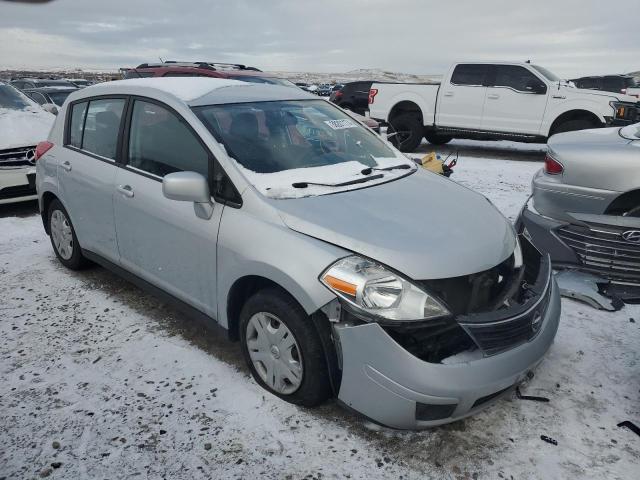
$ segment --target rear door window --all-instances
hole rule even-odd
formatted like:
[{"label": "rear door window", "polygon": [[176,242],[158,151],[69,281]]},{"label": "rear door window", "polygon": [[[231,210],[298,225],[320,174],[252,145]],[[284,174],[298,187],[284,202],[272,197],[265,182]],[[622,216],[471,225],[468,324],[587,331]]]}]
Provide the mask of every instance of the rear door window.
[{"label": "rear door window", "polygon": [[193,171],[208,177],[209,155],[198,139],[182,119],[168,109],[157,104],[140,100],[136,100],[133,108],[128,146],[128,165],[137,169],[163,178],[166,174],[182,171]]},{"label": "rear door window", "polygon": [[479,86],[483,86],[490,66],[483,64],[460,64],[455,67],[451,80],[451,83],[456,85]]},{"label": "rear door window", "polygon": [[524,67],[512,65],[495,65],[495,77],[492,86],[499,87],[508,87],[520,92],[527,92],[526,86],[534,82],[535,84],[543,83],[532,73]]},{"label": "rear door window", "polygon": [[108,159],[116,160],[117,145],[121,119],[125,104],[125,99],[103,99],[91,100],[89,104],[84,125],[84,130],[82,142],[82,149]]}]

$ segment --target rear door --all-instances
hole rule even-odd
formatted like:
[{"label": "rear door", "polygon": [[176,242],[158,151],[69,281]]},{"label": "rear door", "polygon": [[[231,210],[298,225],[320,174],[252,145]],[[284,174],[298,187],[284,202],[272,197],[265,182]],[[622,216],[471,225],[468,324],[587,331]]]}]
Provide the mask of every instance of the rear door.
[{"label": "rear door", "polygon": [[[523,66],[515,65],[494,65],[491,70],[486,93],[486,100],[483,113],[482,130],[535,135],[539,134],[540,128],[548,100],[548,94],[546,84],[533,73]],[[535,93],[538,87],[541,93]]]},{"label": "rear door", "polygon": [[454,69],[448,83],[441,86],[436,109],[436,125],[440,127],[451,127],[477,130],[481,128],[482,119],[486,93],[486,82],[489,65],[481,64],[457,64]]},{"label": "rear door", "polygon": [[217,234],[223,209],[223,204],[215,204],[212,218],[206,220],[195,216],[193,203],[170,200],[164,197],[162,191],[162,179],[166,174],[181,171],[194,171],[210,178],[214,160],[197,135],[180,116],[168,106],[149,99],[137,98],[132,103],[123,147],[124,165],[118,170],[115,182],[114,211],[121,264],[131,272],[215,318],[216,314],[216,248]]},{"label": "rear door", "polygon": [[98,254],[113,262],[117,262],[118,256],[113,210],[113,192],[118,156],[118,145],[121,140],[121,122],[126,102],[125,97],[97,97],[78,101],[69,105],[65,128],[65,153],[58,166],[58,177],[62,201],[70,216],[80,244],[83,248]]}]

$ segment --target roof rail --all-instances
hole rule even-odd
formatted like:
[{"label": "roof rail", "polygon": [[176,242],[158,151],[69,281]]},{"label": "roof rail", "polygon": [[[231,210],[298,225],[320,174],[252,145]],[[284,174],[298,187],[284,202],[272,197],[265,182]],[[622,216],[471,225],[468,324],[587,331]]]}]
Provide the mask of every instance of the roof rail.
[{"label": "roof rail", "polygon": [[240,70],[261,71],[257,68],[240,64],[220,62],[200,61],[182,61],[169,60],[159,63],[142,63],[135,68],[141,68],[164,67],[169,66],[190,67],[210,69],[217,70],[216,66],[222,67],[221,69],[232,67],[231,68]]}]

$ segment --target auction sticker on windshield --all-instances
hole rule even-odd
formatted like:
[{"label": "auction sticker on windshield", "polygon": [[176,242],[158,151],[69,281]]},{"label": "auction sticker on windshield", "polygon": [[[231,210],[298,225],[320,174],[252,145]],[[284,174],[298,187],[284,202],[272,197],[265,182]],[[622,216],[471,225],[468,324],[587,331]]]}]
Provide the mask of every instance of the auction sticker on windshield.
[{"label": "auction sticker on windshield", "polygon": [[339,119],[335,120],[327,120],[323,122],[328,125],[331,129],[338,130],[351,128],[355,128],[358,126],[349,119]]}]

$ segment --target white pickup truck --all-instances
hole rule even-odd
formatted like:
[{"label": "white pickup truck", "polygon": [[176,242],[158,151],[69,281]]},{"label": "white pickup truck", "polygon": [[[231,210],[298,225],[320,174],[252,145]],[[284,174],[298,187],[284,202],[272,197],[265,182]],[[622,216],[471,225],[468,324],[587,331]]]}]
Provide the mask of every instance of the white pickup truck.
[{"label": "white pickup truck", "polygon": [[545,142],[547,138],[556,133],[612,125],[624,125],[638,121],[640,114],[640,103],[637,98],[615,93],[579,89],[544,68],[527,63],[506,62],[502,63],[454,63],[441,84],[373,83],[369,95],[369,117],[389,124],[389,139],[404,152],[414,151],[424,138],[434,144],[444,144],[455,138],[466,138],[480,140],[509,140],[523,142]]}]

